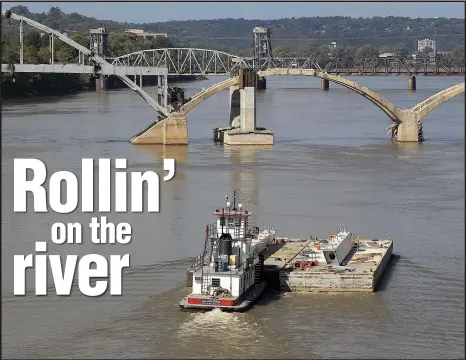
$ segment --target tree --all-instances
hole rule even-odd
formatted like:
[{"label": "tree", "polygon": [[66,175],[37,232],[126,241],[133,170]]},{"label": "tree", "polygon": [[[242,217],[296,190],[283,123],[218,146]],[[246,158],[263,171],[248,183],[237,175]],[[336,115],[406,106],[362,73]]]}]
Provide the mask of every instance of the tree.
[{"label": "tree", "polygon": [[62,18],[63,14],[63,13],[59,7],[51,7],[48,13],[49,24],[49,28],[50,27],[55,30],[59,30],[60,28],[60,22]]},{"label": "tree", "polygon": [[74,34],[70,36],[71,39],[75,41],[81,45],[86,47],[87,49],[89,45],[89,38],[81,34]]},{"label": "tree", "polygon": [[12,64],[20,62],[19,61],[19,46],[10,42],[6,41],[2,41],[1,49],[2,47],[1,57],[2,63],[8,64]]},{"label": "tree", "polygon": [[392,47],[392,53],[397,56],[401,58],[405,58],[408,57],[409,53],[410,53],[409,50],[405,44],[398,44]]},{"label": "tree", "polygon": [[377,57],[379,54],[379,49],[374,45],[370,44],[366,44],[358,49],[356,52],[356,57],[359,59],[366,58],[370,58]]},{"label": "tree", "polygon": [[465,58],[465,47],[463,46],[456,46],[452,52],[452,57],[457,58]]},{"label": "tree", "polygon": [[32,31],[34,32],[27,33],[24,37],[24,44],[25,46],[29,46],[38,52],[41,47],[41,42],[42,44],[40,33],[36,31]]},{"label": "tree", "polygon": [[16,5],[18,6],[14,6],[9,9],[12,13],[16,13],[16,14],[28,17],[29,14],[31,14],[29,10],[26,6]]}]

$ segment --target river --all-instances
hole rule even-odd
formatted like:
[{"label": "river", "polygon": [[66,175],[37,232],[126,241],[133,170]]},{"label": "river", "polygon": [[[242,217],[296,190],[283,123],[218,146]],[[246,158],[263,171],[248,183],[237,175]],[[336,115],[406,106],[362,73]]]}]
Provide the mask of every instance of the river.
[{"label": "river", "polygon": [[[212,128],[228,124],[228,89],[212,97],[191,112],[188,117],[189,147],[133,146],[126,140],[156,118],[152,109],[129,89],[3,102],[2,111],[2,356],[10,358],[144,358],[216,357],[231,358],[464,358],[464,151],[464,95],[457,96],[424,118],[424,144],[393,144],[386,133],[389,122],[385,114],[359,94],[332,84],[328,92],[321,91],[319,80],[302,77],[269,77],[266,91],[257,94],[257,124],[275,132],[275,145],[267,148],[228,148],[212,143]],[[204,225],[213,221],[211,211],[223,205],[224,196],[235,190],[260,225],[274,225],[281,237],[323,236],[343,225],[365,238],[394,238],[396,257],[389,268],[378,292],[367,294],[266,294],[257,306],[244,314],[180,312],[178,303],[185,293],[186,270],[192,258],[202,251]],[[134,237],[128,245],[94,245],[86,238],[82,244],[54,245],[50,239],[50,227],[55,221],[88,223],[94,214],[78,212],[66,215],[50,213],[13,213],[13,158],[41,158],[50,173],[64,169],[81,174],[81,158],[127,157],[130,171],[162,170],[162,158],[176,158],[178,167],[173,180],[161,183],[160,214],[109,213],[108,221],[131,223]],[[123,296],[87,298],[75,287],[70,297],[34,296],[32,289],[25,297],[13,297],[13,255],[34,253],[35,241],[48,241],[48,254],[131,254],[131,268],[124,272]],[[401,108],[407,108],[441,90],[464,80],[460,77],[417,77],[417,92],[407,91],[407,77],[354,77],[357,82],[379,92]],[[188,97],[224,78],[212,77],[207,80],[177,84],[186,88]],[[34,289],[30,273],[27,288]]]}]

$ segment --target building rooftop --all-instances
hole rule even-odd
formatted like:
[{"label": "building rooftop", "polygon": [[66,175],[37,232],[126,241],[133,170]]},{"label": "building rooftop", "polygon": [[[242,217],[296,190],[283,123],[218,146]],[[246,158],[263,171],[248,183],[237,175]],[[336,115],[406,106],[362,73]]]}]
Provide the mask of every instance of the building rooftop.
[{"label": "building rooftop", "polygon": [[396,55],[392,53],[383,53],[379,55],[379,58],[393,57]]},{"label": "building rooftop", "polygon": [[124,31],[126,32],[124,33],[130,33],[134,34],[138,36],[143,36],[162,37],[168,37],[168,34],[166,33],[162,33],[148,32],[142,29],[129,29]]}]

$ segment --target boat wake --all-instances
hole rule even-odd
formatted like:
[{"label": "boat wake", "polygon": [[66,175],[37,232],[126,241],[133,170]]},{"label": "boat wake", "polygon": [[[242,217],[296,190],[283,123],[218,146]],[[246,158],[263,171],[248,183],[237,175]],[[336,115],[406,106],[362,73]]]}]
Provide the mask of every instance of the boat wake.
[{"label": "boat wake", "polygon": [[207,312],[198,312],[189,314],[189,320],[181,325],[177,335],[182,339],[191,338],[198,339],[200,330],[204,340],[218,340],[228,338],[229,345],[233,347],[239,346],[246,341],[250,341],[255,338],[258,342],[261,337],[259,333],[260,326],[257,323],[249,321],[247,315],[243,313],[234,313],[224,312],[219,309],[215,309]]}]

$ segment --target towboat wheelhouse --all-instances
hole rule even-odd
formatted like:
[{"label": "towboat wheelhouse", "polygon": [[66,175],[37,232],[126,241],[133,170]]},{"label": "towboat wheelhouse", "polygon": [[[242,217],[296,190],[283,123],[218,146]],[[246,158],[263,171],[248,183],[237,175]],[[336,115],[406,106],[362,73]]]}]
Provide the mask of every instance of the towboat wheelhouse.
[{"label": "towboat wheelhouse", "polygon": [[253,214],[243,209],[242,204],[236,204],[236,191],[232,203],[228,202],[228,196],[225,197],[226,206],[213,212],[216,217],[216,223],[205,227],[205,237],[204,250],[201,255],[197,257],[195,262],[191,268],[192,274],[192,293],[183,299],[179,306],[183,308],[202,308],[206,309],[221,308],[236,311],[249,306],[255,301],[255,297],[259,297],[265,287],[262,277],[263,267],[263,258],[261,254],[267,247],[275,241],[275,232],[272,228],[260,231],[258,227],[249,225],[249,218]]}]

